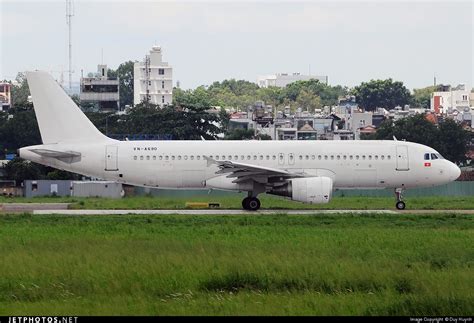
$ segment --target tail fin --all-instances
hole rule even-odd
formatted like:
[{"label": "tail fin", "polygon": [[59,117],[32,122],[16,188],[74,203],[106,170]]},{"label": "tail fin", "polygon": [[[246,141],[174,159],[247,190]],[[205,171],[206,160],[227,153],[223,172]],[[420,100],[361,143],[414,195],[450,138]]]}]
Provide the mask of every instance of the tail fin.
[{"label": "tail fin", "polygon": [[54,143],[79,141],[84,142],[91,142],[102,141],[108,139],[92,123],[52,77],[47,73],[42,71],[26,72],[27,79],[33,102],[35,112],[38,122],[43,144],[50,144]]}]

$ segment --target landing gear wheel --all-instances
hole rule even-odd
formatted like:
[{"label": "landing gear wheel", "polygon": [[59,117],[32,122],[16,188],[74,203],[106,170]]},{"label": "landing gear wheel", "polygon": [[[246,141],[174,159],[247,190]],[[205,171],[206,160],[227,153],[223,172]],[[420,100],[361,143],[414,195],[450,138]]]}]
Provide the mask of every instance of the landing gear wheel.
[{"label": "landing gear wheel", "polygon": [[248,210],[249,208],[249,199],[251,198],[247,197],[242,200],[242,205],[243,209]]},{"label": "landing gear wheel", "polygon": [[399,210],[404,210],[406,206],[404,202],[402,201],[398,201],[396,204],[396,208]]},{"label": "landing gear wheel", "polygon": [[261,204],[258,198],[254,197],[250,197],[247,203],[247,207],[248,206],[247,210],[253,211],[257,211],[260,208]]}]

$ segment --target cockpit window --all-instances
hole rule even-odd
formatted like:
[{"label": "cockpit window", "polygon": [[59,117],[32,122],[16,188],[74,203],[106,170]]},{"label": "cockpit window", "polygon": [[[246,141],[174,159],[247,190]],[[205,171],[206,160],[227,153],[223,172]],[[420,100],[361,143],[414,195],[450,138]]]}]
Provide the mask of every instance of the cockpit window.
[{"label": "cockpit window", "polygon": [[437,155],[433,153],[431,153],[431,159],[433,160],[438,159]]},{"label": "cockpit window", "polygon": [[430,160],[430,154],[429,153],[425,153],[424,156],[424,160]]}]

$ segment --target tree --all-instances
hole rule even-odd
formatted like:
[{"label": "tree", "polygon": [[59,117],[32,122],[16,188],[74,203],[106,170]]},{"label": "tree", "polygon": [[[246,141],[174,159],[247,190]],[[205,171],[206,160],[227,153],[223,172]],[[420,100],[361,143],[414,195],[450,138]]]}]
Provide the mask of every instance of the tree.
[{"label": "tree", "polygon": [[[134,62],[128,61],[119,65],[115,75],[119,78],[120,106],[122,108],[124,108],[126,104],[132,106],[134,101]],[[112,75],[114,75],[114,71],[112,71]]]},{"label": "tree", "polygon": [[390,78],[386,80],[372,80],[369,82],[364,82],[354,88],[353,92],[359,105],[367,111],[373,111],[377,108],[382,108],[391,109],[398,105],[401,106],[411,103],[412,98],[408,89],[404,86],[402,82],[396,81],[395,82]]},{"label": "tree", "polygon": [[433,91],[434,92],[438,90],[438,86],[429,86],[427,87],[418,89],[414,89],[413,99],[413,103],[415,107],[419,108],[430,109],[430,102]]},{"label": "tree", "polygon": [[296,97],[296,102],[298,106],[308,111],[313,112],[316,110],[314,109],[319,109],[322,107],[321,102],[321,98],[303,89],[298,95],[297,99]]},{"label": "tree", "polygon": [[35,114],[33,110],[34,109],[20,110],[16,108],[11,111],[11,117],[10,117],[0,125],[0,141],[3,145],[3,149],[7,149],[10,151],[15,151],[20,148],[26,146],[41,144],[41,138]]},{"label": "tree", "polygon": [[6,164],[4,168],[5,172],[5,178],[17,181],[15,182],[20,183],[25,180],[38,179],[42,178],[41,171],[41,166],[37,164],[19,158],[15,158]]},{"label": "tree", "polygon": [[298,81],[288,84],[285,89],[285,97],[294,102],[296,101],[298,96],[303,90],[321,98],[321,105],[324,106],[328,105],[329,106],[337,104],[339,97],[347,94],[348,89],[340,86],[332,86],[322,83],[319,80],[313,79],[306,81]]},{"label": "tree", "polygon": [[12,85],[11,93],[12,97],[12,107],[24,108],[25,107],[31,107],[31,103],[28,102],[28,97],[30,94],[30,92],[25,73],[18,73],[15,80],[19,84],[17,85]]},{"label": "tree", "polygon": [[447,119],[439,125],[438,141],[440,144],[438,147],[437,151],[447,159],[451,161],[460,163],[466,161],[466,153],[468,149],[468,146],[470,139],[469,133],[465,130],[457,123],[451,119]]}]

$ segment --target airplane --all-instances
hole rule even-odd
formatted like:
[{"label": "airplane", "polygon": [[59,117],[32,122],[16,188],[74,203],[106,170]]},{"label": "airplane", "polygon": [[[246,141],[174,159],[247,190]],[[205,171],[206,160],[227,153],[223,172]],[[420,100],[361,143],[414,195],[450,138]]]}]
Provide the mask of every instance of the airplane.
[{"label": "airplane", "polygon": [[445,159],[435,150],[427,146],[415,143],[395,140],[361,141],[163,141],[118,141],[103,135],[48,73],[40,71],[26,73],[43,144],[19,149],[19,156],[24,159],[55,168],[84,175],[142,187],[170,189],[212,189],[247,192],[247,196],[242,201],[243,210],[257,211],[261,205],[258,195],[263,193],[281,196],[304,203],[329,203],[334,189],[394,189],[397,209],[402,210],[406,207],[402,194],[406,189],[446,184],[459,178],[461,171],[455,164]]}]

